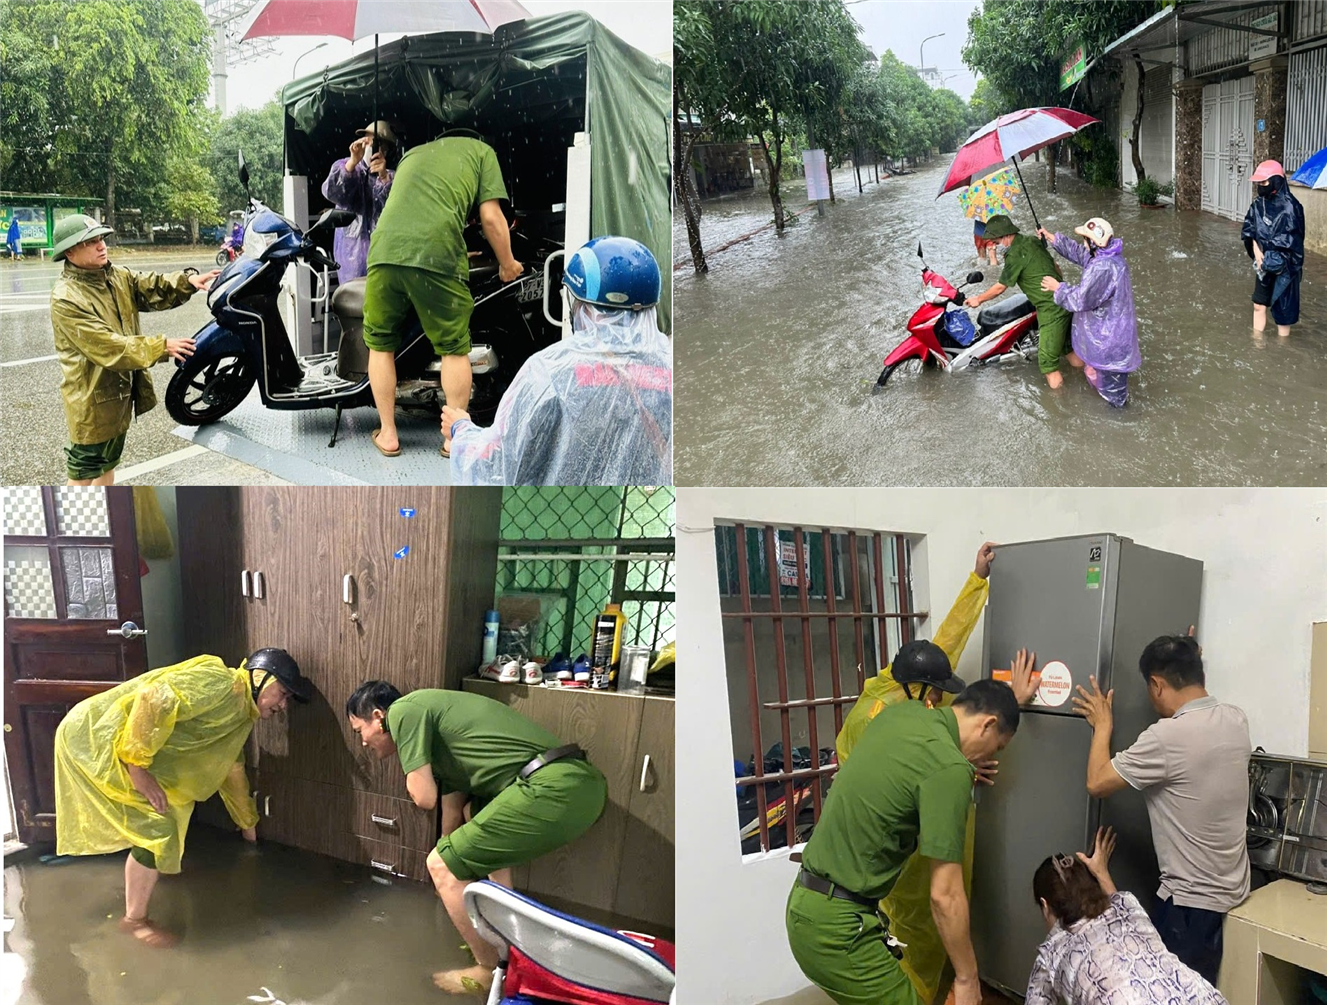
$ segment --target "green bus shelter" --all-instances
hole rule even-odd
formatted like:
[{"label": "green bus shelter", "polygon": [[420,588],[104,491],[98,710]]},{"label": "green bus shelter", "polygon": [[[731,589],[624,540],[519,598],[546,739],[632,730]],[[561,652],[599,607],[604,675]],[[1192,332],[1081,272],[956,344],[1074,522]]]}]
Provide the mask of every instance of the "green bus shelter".
[{"label": "green bus shelter", "polygon": [[0,234],[6,234],[14,217],[19,220],[22,245],[25,251],[52,247],[54,230],[57,222],[64,217],[73,214],[86,214],[99,218],[104,200],[92,197],[63,195],[51,193],[32,194],[0,191]]}]

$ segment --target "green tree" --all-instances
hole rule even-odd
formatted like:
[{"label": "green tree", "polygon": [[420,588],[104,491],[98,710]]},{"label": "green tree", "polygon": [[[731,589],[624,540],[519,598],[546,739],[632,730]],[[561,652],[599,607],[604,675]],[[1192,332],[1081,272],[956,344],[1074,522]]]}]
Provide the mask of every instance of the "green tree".
[{"label": "green tree", "polygon": [[117,197],[159,191],[173,151],[188,148],[193,117],[202,113],[208,88],[211,34],[200,5],[192,0],[80,0],[77,4],[52,0],[9,0],[6,21],[12,18],[14,31],[27,32],[36,44],[51,47],[45,69],[27,53],[34,75],[15,82],[18,89],[44,87],[44,99],[26,95],[19,99],[20,107],[46,106],[46,116],[38,122],[44,136],[23,129],[26,144],[49,161],[35,172],[73,191],[104,194],[107,224],[115,226]]},{"label": "green tree", "polygon": [[968,134],[968,106],[955,92],[943,88],[932,91],[930,97],[930,105],[933,118],[936,144],[942,152],[953,152]]},{"label": "green tree", "polygon": [[673,10],[674,44],[673,136],[674,144],[674,184],[677,203],[682,207],[694,271],[699,274],[708,273],[709,266],[704,254],[699,226],[700,208],[691,167],[694,149],[703,129],[716,130],[728,117],[726,95],[721,86],[721,76],[715,72],[714,38],[710,17],[710,4],[704,0],[676,0]]},{"label": "green tree", "polygon": [[212,177],[222,213],[247,207],[247,198],[238,176],[238,154],[242,149],[250,177],[250,189],[256,199],[270,206],[280,206],[282,199],[284,110],[277,101],[272,101],[258,109],[243,109],[220,121],[212,132],[206,165]]}]

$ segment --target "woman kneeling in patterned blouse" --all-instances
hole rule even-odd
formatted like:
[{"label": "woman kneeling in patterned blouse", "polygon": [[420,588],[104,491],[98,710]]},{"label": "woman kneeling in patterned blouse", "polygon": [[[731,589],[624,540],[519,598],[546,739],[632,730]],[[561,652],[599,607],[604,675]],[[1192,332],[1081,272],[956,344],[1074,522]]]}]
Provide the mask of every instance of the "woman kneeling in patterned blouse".
[{"label": "woman kneeling in patterned blouse", "polygon": [[1118,892],[1106,867],[1116,841],[1112,829],[1104,828],[1097,833],[1092,857],[1079,852],[1075,857],[1059,854],[1047,858],[1034,873],[1033,891],[1048,926],[1048,935],[1040,948],[1029,980],[1025,1005],[1226,1005],[1225,999],[1206,980],[1168,951],[1139,901],[1131,892]]}]

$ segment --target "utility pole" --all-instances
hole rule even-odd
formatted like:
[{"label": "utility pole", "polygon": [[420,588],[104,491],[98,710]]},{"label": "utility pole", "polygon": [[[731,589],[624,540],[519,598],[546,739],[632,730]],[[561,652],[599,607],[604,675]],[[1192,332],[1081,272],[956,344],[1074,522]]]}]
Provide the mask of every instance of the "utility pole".
[{"label": "utility pole", "polygon": [[226,89],[229,68],[277,54],[272,39],[262,38],[241,42],[239,36],[243,22],[260,0],[202,0],[205,14],[213,31],[213,70],[212,74],[214,106],[225,116],[228,111]]},{"label": "utility pole", "polygon": [[919,74],[924,80],[926,69],[924,59],[924,46],[926,41],[936,38],[943,37],[946,33],[942,32],[927,37],[923,39],[919,47],[919,65],[918,70]]}]

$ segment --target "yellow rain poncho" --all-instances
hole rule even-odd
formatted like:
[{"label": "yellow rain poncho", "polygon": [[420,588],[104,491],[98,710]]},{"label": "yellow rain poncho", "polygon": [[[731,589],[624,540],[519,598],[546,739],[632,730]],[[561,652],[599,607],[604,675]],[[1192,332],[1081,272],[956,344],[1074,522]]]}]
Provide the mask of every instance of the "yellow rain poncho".
[{"label": "yellow rain poncho", "polygon": [[[160,873],[179,873],[186,831],[194,804],[219,792],[232,819],[240,828],[254,827],[260,818],[244,772],[243,747],[260,713],[252,697],[247,670],[227,668],[219,657],[206,655],[169,667],[154,670],[77,704],[57,727],[55,742],[55,775],[57,854],[68,855],[106,854],[137,846],[153,853]],[[146,767],[164,790],[169,804],[167,814],[158,814],[133,786],[126,765]]]},{"label": "yellow rain poncho", "polygon": [[[924,1003],[934,1001],[947,957],[930,909],[930,863],[916,852],[908,860],[888,896],[880,902],[881,909],[890,920],[890,930],[899,941],[907,944],[901,965]],[[971,573],[932,641],[947,654],[952,668],[956,666],[988,599],[989,581]],[[902,687],[893,680],[891,665],[866,682],[863,692],[848,715],[835,743],[839,765],[845,763],[867,724],[886,707],[908,699]],[[970,895],[975,813],[971,809],[968,816],[963,864],[965,889]],[[955,696],[945,693],[941,704],[949,705]]]}]

